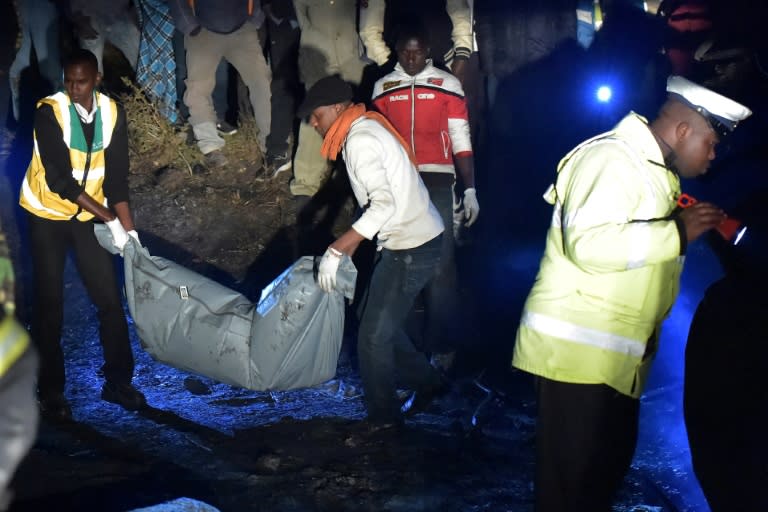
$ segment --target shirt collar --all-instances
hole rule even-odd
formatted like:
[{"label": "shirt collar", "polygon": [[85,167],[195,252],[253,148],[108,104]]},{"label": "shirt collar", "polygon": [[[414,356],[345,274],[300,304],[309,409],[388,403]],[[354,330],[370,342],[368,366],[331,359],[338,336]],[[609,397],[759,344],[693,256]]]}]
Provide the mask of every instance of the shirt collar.
[{"label": "shirt collar", "polygon": [[74,104],[75,109],[81,121],[86,124],[89,124],[93,122],[98,106],[96,97],[94,92],[91,111],[87,111],[84,107],[77,103]]}]

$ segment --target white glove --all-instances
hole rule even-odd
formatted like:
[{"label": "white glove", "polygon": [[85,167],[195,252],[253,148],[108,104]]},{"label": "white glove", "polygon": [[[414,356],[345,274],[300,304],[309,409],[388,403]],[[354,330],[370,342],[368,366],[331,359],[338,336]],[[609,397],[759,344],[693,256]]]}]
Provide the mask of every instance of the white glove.
[{"label": "white glove", "polygon": [[336,283],[336,275],[343,253],[333,248],[329,247],[325,252],[320,262],[318,269],[318,284],[320,288],[329,293],[334,290]]},{"label": "white glove", "polygon": [[133,230],[127,231],[127,234],[135,240],[140,247],[142,245],[138,234],[136,230],[135,229]]},{"label": "white glove", "polygon": [[122,256],[124,247],[128,240],[129,235],[124,228],[120,222],[120,221],[117,217],[110,221],[105,222],[105,225],[109,228],[112,235],[114,247],[118,249],[119,252]]},{"label": "white glove", "polygon": [[471,226],[477,219],[480,210],[476,195],[476,188],[467,188],[464,193],[464,197],[463,201],[465,218],[467,219],[466,226]]}]

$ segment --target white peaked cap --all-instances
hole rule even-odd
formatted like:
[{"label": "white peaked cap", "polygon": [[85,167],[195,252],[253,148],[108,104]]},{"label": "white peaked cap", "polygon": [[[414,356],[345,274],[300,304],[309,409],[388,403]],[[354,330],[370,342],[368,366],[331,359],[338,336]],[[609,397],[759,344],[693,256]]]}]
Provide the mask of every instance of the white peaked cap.
[{"label": "white peaked cap", "polygon": [[693,109],[701,114],[711,122],[715,122],[728,131],[735,129],[739,122],[749,117],[752,113],[750,109],[741,104],[680,76],[670,76],[667,81],[667,92],[681,100]]}]

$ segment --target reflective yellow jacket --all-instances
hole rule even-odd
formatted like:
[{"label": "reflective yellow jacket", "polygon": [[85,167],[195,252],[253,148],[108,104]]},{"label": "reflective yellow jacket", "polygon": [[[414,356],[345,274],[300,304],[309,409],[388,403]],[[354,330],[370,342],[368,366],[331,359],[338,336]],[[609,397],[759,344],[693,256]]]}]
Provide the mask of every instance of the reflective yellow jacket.
[{"label": "reflective yellow jacket", "polygon": [[[110,97],[96,92],[95,97],[98,108],[95,120],[94,136],[89,161],[87,147],[80,122],[68,96],[63,91],[38,101],[38,107],[46,103],[52,107],[56,119],[62,130],[63,139],[69,150],[73,179],[82,184],[85,173],[86,162],[88,162],[88,171],[84,191],[96,201],[106,206],[107,203],[103,189],[105,170],[105,161],[104,150],[109,146],[117,121],[117,105]],[[33,155],[22,184],[19,203],[24,208],[36,216],[53,220],[68,220],[78,212],[79,208],[77,204],[50,190],[46,181],[45,171],[40,154],[37,139],[35,135]],[[83,210],[77,216],[77,220],[84,221],[92,219],[94,214]]]},{"label": "reflective yellow jacket", "polygon": [[0,378],[4,375],[18,359],[22,356],[29,346],[29,336],[25,328],[20,324],[16,320],[12,315],[8,314],[0,321]]},{"label": "reflective yellow jacket", "polygon": [[[13,318],[12,310],[9,310],[9,304],[13,304],[13,297],[7,297],[4,293],[0,293],[3,297],[0,300],[0,306],[4,308],[3,315],[0,319],[0,379],[8,370],[23,354],[29,345],[29,337],[26,330]],[[2,228],[0,228],[0,258],[5,259],[6,263],[9,264],[8,255],[9,252]],[[11,276],[5,275],[5,279],[13,279],[11,269]],[[1,287],[5,282],[0,282]]]},{"label": "reflective yellow jacket", "polygon": [[513,366],[537,375],[561,382],[607,385],[626,395],[640,397],[655,350],[660,324],[669,312],[678,292],[683,260],[680,235],[675,221],[670,218],[680,191],[678,176],[664,166],[661,151],[643,118],[631,112],[613,130],[582,143],[560,162],[556,181],[545,194],[545,199],[555,207],[539,272],[525,305],[514,348]]}]

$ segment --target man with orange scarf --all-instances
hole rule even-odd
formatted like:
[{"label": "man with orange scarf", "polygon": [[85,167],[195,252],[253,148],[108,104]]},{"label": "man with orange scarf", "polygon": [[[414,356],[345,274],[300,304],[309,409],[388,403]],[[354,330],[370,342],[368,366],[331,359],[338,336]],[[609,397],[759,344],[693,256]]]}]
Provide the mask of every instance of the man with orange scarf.
[{"label": "man with orange scarf", "polygon": [[402,328],[416,297],[435,274],[440,259],[443,222],[432,202],[414,164],[415,159],[404,140],[383,116],[375,112],[367,112],[362,104],[352,104],[352,88],[338,76],[330,76],[320,80],[312,86],[298,112],[323,138],[321,153],[331,161],[342,153],[353,192],[363,212],[350,228],[328,247],[319,264],[318,283],[327,292],[333,292],[340,259],[345,254],[351,257],[364,239],[377,241],[376,259],[366,294],[362,302],[358,339],[358,357],[370,429],[374,431],[401,425],[402,415],[396,393],[395,371],[402,384],[410,389],[427,390],[441,387],[440,377],[423,354],[417,351]]}]

